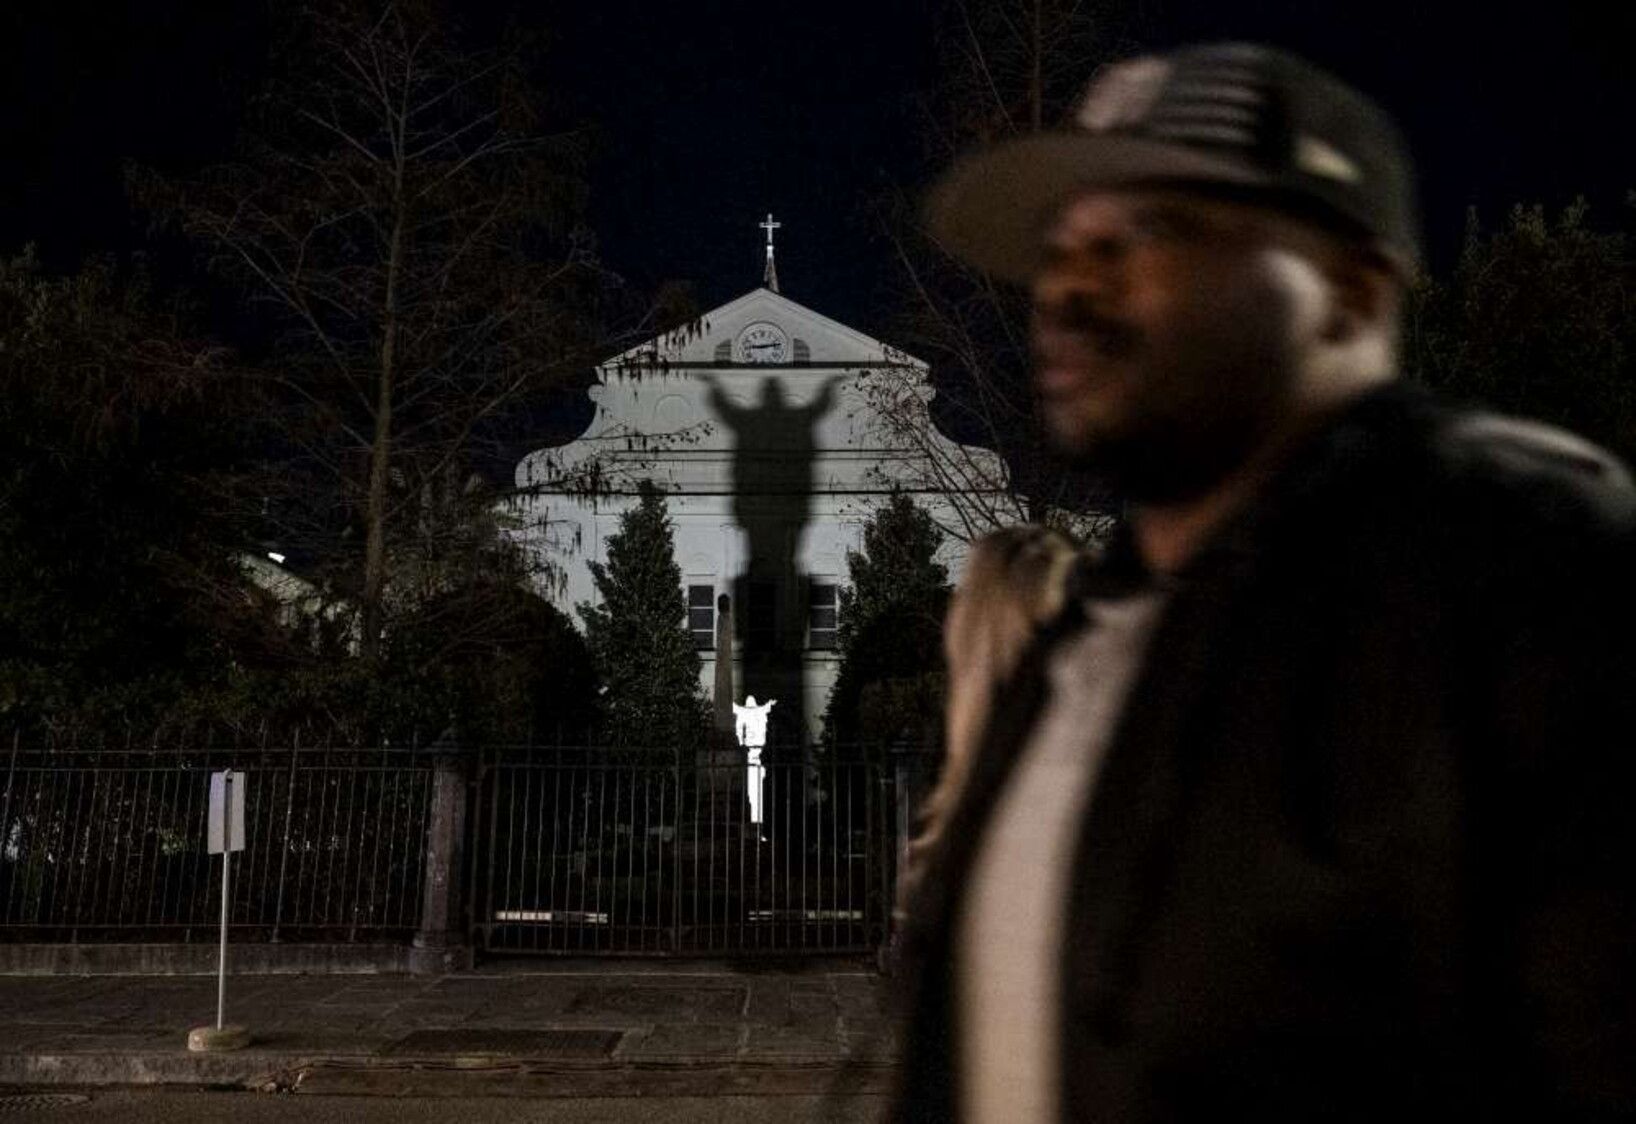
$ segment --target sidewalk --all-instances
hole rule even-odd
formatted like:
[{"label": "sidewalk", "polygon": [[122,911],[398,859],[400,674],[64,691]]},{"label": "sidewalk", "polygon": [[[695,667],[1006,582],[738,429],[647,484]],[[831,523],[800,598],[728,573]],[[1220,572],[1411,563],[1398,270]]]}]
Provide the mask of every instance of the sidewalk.
[{"label": "sidewalk", "polygon": [[706,1095],[724,1092],[824,1093],[842,1082],[853,1092],[885,1089],[897,1057],[886,982],[866,966],[832,962],[732,965],[677,962],[529,962],[440,977],[269,975],[229,979],[228,1020],[249,1026],[252,1045],[234,1053],[190,1054],[185,1047],[188,1028],[215,1022],[216,979],[202,976],[0,977],[0,1085],[190,1084],[285,1091],[411,1095]]}]

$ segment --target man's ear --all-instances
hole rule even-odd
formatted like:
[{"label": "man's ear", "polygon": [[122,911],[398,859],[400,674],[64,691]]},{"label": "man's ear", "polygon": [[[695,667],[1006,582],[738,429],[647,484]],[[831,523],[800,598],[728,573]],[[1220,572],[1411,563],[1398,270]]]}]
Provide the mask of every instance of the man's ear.
[{"label": "man's ear", "polygon": [[1328,316],[1321,330],[1321,338],[1330,343],[1343,344],[1356,337],[1361,331],[1390,322],[1395,315],[1400,295],[1400,284],[1388,265],[1370,253],[1354,251],[1330,254],[1324,264],[1324,274],[1330,285],[1332,297]]}]

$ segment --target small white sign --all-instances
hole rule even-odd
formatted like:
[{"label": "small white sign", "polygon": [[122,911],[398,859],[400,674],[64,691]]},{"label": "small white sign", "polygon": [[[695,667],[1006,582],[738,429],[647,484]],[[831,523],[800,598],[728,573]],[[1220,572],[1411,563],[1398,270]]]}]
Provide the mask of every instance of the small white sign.
[{"label": "small white sign", "polygon": [[[220,854],[225,850],[242,851],[245,847],[244,814],[245,772],[241,771],[224,771],[211,774],[209,805],[207,820],[207,838],[208,854]],[[225,827],[229,848],[223,845]]]}]

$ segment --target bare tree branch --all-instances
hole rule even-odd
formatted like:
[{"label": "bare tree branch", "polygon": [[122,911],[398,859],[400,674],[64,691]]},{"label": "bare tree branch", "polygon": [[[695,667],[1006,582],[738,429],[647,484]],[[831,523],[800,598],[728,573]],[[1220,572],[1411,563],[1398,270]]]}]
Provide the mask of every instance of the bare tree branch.
[{"label": "bare tree branch", "polygon": [[251,308],[262,316],[273,345],[262,382],[275,401],[269,417],[299,461],[269,465],[329,494],[324,502],[298,498],[288,485],[268,481],[267,494],[288,496],[290,526],[306,526],[326,575],[361,606],[364,650],[374,652],[385,618],[410,595],[470,578],[478,562],[518,574],[524,560],[494,526],[494,489],[467,487],[511,418],[580,371],[596,340],[595,301],[605,280],[578,237],[577,136],[520,134],[506,124],[512,60],[504,51],[480,54],[456,50],[433,19],[417,7],[393,5],[380,12],[312,4],[297,17],[310,40],[272,90],[262,135],[242,162],[214,170],[185,191],[184,226],[217,250],[219,265],[244,283]]}]

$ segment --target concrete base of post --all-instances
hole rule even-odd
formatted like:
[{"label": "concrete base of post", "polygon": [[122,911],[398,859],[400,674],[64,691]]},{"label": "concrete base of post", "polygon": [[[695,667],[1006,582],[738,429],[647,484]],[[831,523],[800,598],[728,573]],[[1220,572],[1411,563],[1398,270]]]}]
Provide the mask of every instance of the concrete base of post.
[{"label": "concrete base of post", "polygon": [[463,942],[429,939],[423,936],[416,936],[412,942],[408,955],[408,968],[411,975],[434,976],[455,972],[472,970],[474,963],[473,949]]},{"label": "concrete base of post", "polygon": [[461,891],[462,853],[465,834],[469,759],[455,752],[444,752],[435,761],[427,831],[422,904],[418,929],[409,952],[409,970],[414,975],[438,975],[472,968],[472,949],[463,936]]},{"label": "concrete base of post", "polygon": [[244,1025],[230,1024],[223,1027],[207,1026],[195,1027],[189,1031],[187,1043],[189,1051],[205,1053],[225,1052],[241,1049],[250,1043],[250,1034]]}]

